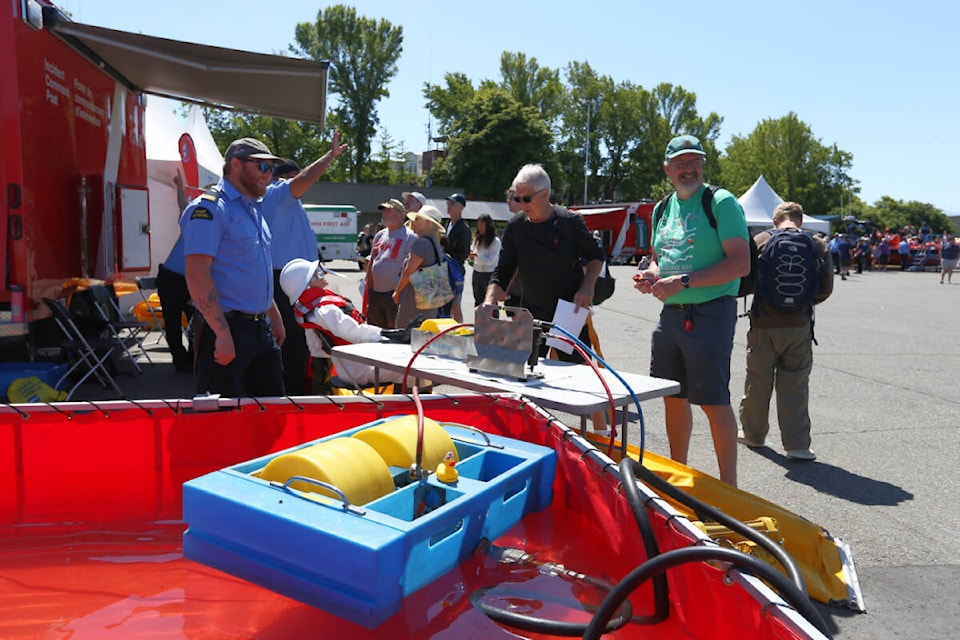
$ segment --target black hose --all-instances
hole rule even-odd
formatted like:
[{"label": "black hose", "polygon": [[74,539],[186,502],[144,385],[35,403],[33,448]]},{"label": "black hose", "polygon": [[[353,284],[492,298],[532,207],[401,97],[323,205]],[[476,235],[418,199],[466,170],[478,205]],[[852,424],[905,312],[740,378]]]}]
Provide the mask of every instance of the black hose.
[{"label": "black hose", "polygon": [[780,545],[762,533],[755,530],[717,508],[704,502],[680,490],[631,458],[633,471],[643,481],[674,500],[692,509],[700,520],[710,519],[723,525],[761,547],[772,555],[784,569],[788,577],[805,596],[807,592],[804,578],[791,557]]},{"label": "black hose", "polygon": [[694,546],[669,551],[649,560],[633,570],[607,594],[582,636],[584,640],[597,640],[605,630],[605,626],[613,614],[635,589],[648,579],[669,569],[682,564],[712,560],[729,562],[739,569],[756,575],[773,586],[785,601],[795,609],[828,638],[832,637],[819,613],[807,596],[782,574],[765,562],[736,550],[722,547],[707,547]]},{"label": "black hose", "polygon": [[[536,633],[567,637],[578,637],[583,635],[588,628],[588,624],[541,618],[511,611],[490,605],[483,601],[483,598],[492,588],[482,588],[471,592],[468,597],[471,604],[491,619],[501,624],[517,629]],[[615,631],[631,621],[632,609],[629,602],[624,600],[611,612],[603,626],[602,633],[607,633]],[[614,587],[591,578],[586,582],[609,591]],[[616,618],[609,619],[618,608],[620,612]]]},{"label": "black hose", "polygon": [[[624,493],[639,528],[641,536],[648,558],[652,559],[660,554],[660,550],[652,526],[647,509],[635,480],[631,465],[641,466],[636,461],[626,456],[620,460],[619,467]],[[653,577],[654,602],[655,608],[653,615],[641,622],[648,624],[654,624],[666,620],[670,613],[669,590],[666,574],[661,573]]]}]

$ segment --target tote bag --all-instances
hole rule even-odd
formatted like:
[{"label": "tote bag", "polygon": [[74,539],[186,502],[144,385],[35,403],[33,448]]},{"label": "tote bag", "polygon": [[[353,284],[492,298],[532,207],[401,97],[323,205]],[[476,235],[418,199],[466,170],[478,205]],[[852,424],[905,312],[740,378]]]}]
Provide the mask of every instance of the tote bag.
[{"label": "tote bag", "polygon": [[409,275],[409,280],[414,289],[416,308],[421,309],[431,309],[440,307],[449,302],[455,297],[451,287],[446,264],[440,257],[435,241],[430,240],[436,256],[436,264],[428,267],[422,267]]}]

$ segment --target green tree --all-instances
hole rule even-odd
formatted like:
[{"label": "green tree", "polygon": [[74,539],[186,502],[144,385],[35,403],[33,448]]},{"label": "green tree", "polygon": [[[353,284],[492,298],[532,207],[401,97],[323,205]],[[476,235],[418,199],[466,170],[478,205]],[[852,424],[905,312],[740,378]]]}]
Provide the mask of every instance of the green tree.
[{"label": "green tree", "polygon": [[471,100],[461,106],[459,114],[451,124],[447,158],[432,176],[436,185],[444,178],[464,187],[468,196],[474,198],[499,200],[521,165],[532,162],[543,163],[549,172],[554,164],[551,148],[552,136],[548,127],[535,108],[521,106],[505,89],[485,87],[477,91]]},{"label": "green tree", "polygon": [[444,74],[445,86],[424,83],[423,94],[427,101],[426,106],[432,116],[437,122],[437,138],[444,139],[448,137],[452,129],[454,120],[460,115],[464,105],[469,103],[474,98],[476,91],[471,81],[462,72]]},{"label": "green tree", "polygon": [[751,134],[744,137],[734,136],[721,163],[724,186],[738,194],[747,190],[762,173],[773,189],[784,199],[801,203],[807,212],[814,215],[830,213],[840,202],[841,194],[858,191],[856,183],[847,173],[852,163],[852,154],[841,150],[835,145],[827,147],[814,136],[809,126],[800,120],[795,113],[790,112],[785,117],[761,121]]},{"label": "green tree", "polygon": [[641,116],[641,138],[630,152],[626,166],[629,170],[624,179],[624,184],[628,185],[631,198],[654,197],[666,188],[668,193],[671,188],[666,186],[663,168],[663,152],[672,136],[687,134],[694,135],[701,141],[707,154],[705,177],[714,182],[720,182],[719,154],[716,149],[716,140],[719,136],[722,117],[712,112],[705,117],[700,116],[696,107],[696,94],[669,83],[662,83],[650,91],[640,91],[638,104]]},{"label": "green tree", "polygon": [[889,196],[883,196],[865,213],[864,217],[873,221],[881,228],[887,227],[893,230],[897,230],[908,225],[913,225],[918,230],[925,221],[934,233],[940,233],[944,231],[955,234],[956,228],[945,213],[931,204],[914,201],[907,202],[893,199]]},{"label": "green tree", "polygon": [[564,94],[564,88],[560,80],[559,71],[540,66],[535,58],[528,59],[524,53],[512,53],[504,51],[501,55],[500,71],[502,80],[501,86],[522,106],[535,108],[539,111],[541,118],[551,126],[559,116],[561,111],[561,101]]},{"label": "green tree", "polygon": [[[294,121],[251,114],[205,108],[204,115],[213,138],[218,148],[225,151],[232,141],[242,137],[252,137],[263,141],[275,155],[294,160],[301,166],[305,166],[329,150],[330,140],[317,124]],[[328,180],[336,176],[336,162],[321,179]]]},{"label": "green tree", "polygon": [[296,46],[289,47],[293,53],[315,59],[330,61],[329,80],[330,91],[339,97],[339,104],[336,109],[344,141],[352,145],[352,178],[359,181],[371,151],[371,144],[379,121],[376,106],[381,99],[389,96],[387,85],[397,72],[397,61],[402,51],[402,26],[393,26],[385,19],[377,20],[357,15],[356,9],[342,5],[335,5],[319,11],[315,23],[306,22],[297,24],[295,31]]}]

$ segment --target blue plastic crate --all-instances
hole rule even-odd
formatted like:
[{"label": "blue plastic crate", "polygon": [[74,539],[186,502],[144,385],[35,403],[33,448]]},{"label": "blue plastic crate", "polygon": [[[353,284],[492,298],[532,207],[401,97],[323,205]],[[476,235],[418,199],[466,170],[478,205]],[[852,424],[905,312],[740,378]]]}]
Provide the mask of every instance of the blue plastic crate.
[{"label": "blue plastic crate", "polygon": [[[406,469],[391,468],[398,486],[395,490],[354,510],[345,508],[339,501],[275,486],[253,475],[277,456],[383,423],[377,422],[208,474],[184,484],[185,556],[370,628],[378,626],[400,609],[402,599],[447,572],[471,555],[482,537],[494,541],[527,515],[550,505],[557,457],[552,449],[491,435],[489,446],[470,430],[443,424],[458,450],[460,479],[451,485],[440,482],[432,474],[424,483],[408,482]],[[417,506],[428,497],[441,505],[417,517]]]},{"label": "blue plastic crate", "polygon": [[35,376],[53,388],[62,376],[67,372],[68,368],[67,364],[53,363],[29,363],[7,362],[0,364],[0,392],[3,396],[5,401],[7,401],[6,391],[12,382],[19,378]]}]

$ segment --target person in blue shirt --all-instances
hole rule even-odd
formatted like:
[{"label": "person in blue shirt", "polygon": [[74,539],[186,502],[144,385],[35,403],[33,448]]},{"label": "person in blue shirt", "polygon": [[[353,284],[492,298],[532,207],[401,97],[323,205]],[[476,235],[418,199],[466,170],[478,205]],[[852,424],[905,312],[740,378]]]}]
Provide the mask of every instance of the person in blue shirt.
[{"label": "person in blue shirt", "polygon": [[[180,234],[166,259],[158,266],[157,283],[157,291],[161,305],[165,336],[176,372],[191,373],[193,369],[193,356],[192,345],[184,347],[181,325],[183,313],[187,314],[188,319],[192,316],[193,310],[188,304],[190,297],[185,278],[185,261],[183,236]],[[177,190],[178,204],[178,217],[189,204],[182,175],[179,170],[173,180]]]},{"label": "person in blue shirt", "polygon": [[261,211],[261,200],[271,179],[273,163],[281,159],[271,153],[265,144],[253,138],[241,138],[231,143],[226,152],[222,180],[190,203],[181,216],[181,232],[184,241],[185,275],[190,295],[203,322],[197,324],[197,393],[209,392],[233,397],[252,396],[280,396],[284,394],[282,364],[279,345],[284,341],[285,331],[279,311],[273,300],[271,233]]},{"label": "person in blue shirt", "polygon": [[286,395],[307,395],[306,376],[310,360],[310,354],[303,329],[297,322],[288,297],[283,293],[279,280],[281,271],[286,264],[295,259],[313,261],[319,258],[316,238],[300,199],[306,192],[325,172],[334,159],[345,150],[347,145],[340,145],[340,132],[335,130],[330,150],[303,170],[292,160],[284,160],[273,168],[273,181],[267,187],[262,204],[263,216],[269,226],[272,237],[271,251],[274,286],[274,300],[279,310],[286,332],[286,339],[281,347]]}]

